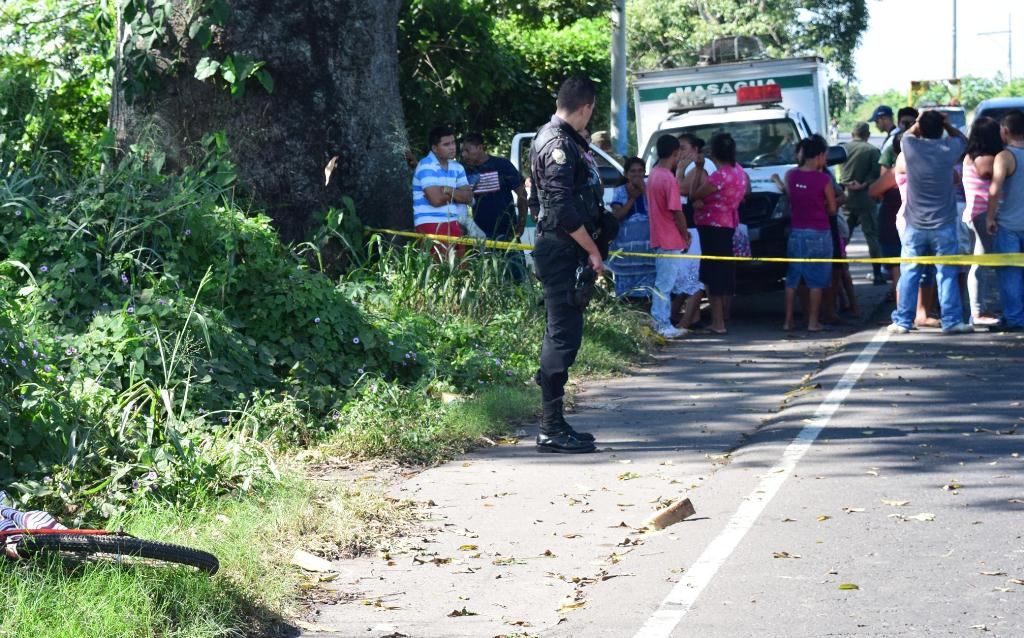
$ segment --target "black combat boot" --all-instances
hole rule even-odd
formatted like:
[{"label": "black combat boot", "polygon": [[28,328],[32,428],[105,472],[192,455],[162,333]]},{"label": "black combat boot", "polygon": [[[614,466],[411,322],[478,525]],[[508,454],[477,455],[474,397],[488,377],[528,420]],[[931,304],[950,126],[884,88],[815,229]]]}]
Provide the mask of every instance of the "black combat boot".
[{"label": "black combat boot", "polygon": [[536,439],[537,448],[539,452],[563,453],[585,453],[595,451],[593,436],[587,433],[576,433],[562,417],[562,398],[561,397],[543,403],[541,430]]}]

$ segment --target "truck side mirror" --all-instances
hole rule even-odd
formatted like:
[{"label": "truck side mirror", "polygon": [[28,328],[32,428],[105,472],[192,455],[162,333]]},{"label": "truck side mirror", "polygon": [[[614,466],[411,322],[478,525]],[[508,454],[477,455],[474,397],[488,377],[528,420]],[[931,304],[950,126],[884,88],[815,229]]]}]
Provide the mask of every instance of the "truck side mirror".
[{"label": "truck side mirror", "polygon": [[826,161],[828,166],[832,166],[842,164],[847,161],[847,154],[845,148],[842,146],[837,145],[835,146],[830,146],[827,151],[826,156]]}]

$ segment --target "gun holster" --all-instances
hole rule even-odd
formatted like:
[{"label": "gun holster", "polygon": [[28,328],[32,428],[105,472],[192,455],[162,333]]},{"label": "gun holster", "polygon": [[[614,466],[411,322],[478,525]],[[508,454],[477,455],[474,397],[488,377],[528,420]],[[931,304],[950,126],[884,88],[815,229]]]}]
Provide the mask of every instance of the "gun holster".
[{"label": "gun holster", "polygon": [[574,286],[567,291],[568,301],[569,304],[583,310],[587,307],[594,294],[597,275],[595,271],[588,266],[581,266],[576,269],[576,277]]}]

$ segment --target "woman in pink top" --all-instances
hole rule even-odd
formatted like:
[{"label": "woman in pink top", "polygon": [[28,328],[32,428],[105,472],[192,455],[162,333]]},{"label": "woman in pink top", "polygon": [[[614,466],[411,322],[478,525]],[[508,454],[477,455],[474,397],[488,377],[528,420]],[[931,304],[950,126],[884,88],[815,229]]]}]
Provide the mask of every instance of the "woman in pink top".
[{"label": "woman in pink top", "polygon": [[[788,242],[787,256],[794,259],[831,259],[833,251],[829,217],[837,213],[836,197],[830,174],[824,172],[827,144],[816,137],[801,141],[802,164],[786,174],[786,189],[791,203],[791,230]],[[827,262],[791,262],[788,268],[786,279],[784,330],[792,330],[796,291],[802,279],[809,290],[809,302],[806,308],[809,332],[819,332],[825,329],[819,320],[823,292],[831,283],[831,264]]]},{"label": "woman in pink top", "polygon": [[[975,240],[973,250],[975,255],[992,252],[994,237],[987,230],[984,219],[980,218],[987,210],[995,156],[1004,148],[1000,133],[1000,124],[992,118],[982,117],[973,122],[963,165],[963,185],[966,196],[966,206],[962,221],[973,231]],[[967,286],[971,309],[971,323],[979,325],[996,325],[999,321],[996,315],[986,311],[984,303],[990,292],[995,289],[993,268],[987,267],[981,268],[976,264],[970,267],[967,279]]]},{"label": "woman in pink top", "polygon": [[[711,158],[717,168],[693,196],[695,213],[694,218],[699,235],[703,255],[716,256],[733,256],[733,237],[739,221],[738,207],[749,191],[749,181],[744,169],[736,163],[736,143],[728,133],[719,133],[710,140]],[[735,261],[701,260],[700,279],[705,286],[710,302],[712,313],[711,331],[717,334],[726,334],[725,319],[727,315],[731,298],[735,291]]]}]

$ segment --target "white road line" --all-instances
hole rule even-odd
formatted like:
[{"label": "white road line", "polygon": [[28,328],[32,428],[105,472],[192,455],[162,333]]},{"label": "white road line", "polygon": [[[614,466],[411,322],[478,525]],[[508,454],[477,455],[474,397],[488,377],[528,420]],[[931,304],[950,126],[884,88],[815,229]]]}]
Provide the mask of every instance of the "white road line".
[{"label": "white road line", "polygon": [[760,481],[752,493],[744,500],[721,533],[713,539],[693,565],[687,570],[655,612],[633,638],[668,638],[774,497],[795,467],[829,422],[888,338],[888,332],[882,328],[865,347],[816,411],[814,416],[787,447],[780,460]]}]

